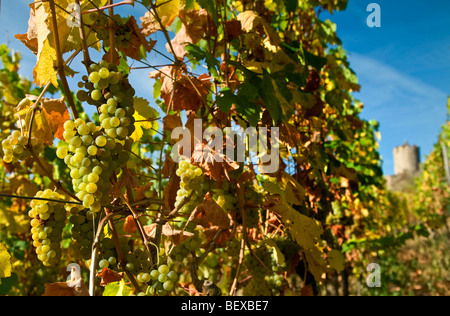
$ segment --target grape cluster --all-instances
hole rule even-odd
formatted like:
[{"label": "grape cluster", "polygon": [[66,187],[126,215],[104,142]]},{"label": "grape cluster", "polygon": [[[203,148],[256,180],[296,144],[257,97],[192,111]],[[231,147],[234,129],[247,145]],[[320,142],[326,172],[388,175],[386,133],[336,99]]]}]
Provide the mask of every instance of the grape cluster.
[{"label": "grape cluster", "polygon": [[117,255],[115,245],[112,239],[106,237],[101,240],[100,247],[101,251],[99,255],[99,264],[98,264],[100,269],[109,268],[115,268],[117,265]]},{"label": "grape cluster", "polygon": [[193,194],[192,198],[180,209],[180,214],[190,214],[195,208],[199,204],[203,201],[206,187],[206,183],[204,182],[203,171],[199,168],[191,164],[187,160],[182,160],[179,164],[176,174],[181,178],[180,187],[177,193],[175,205],[177,208],[185,198]]},{"label": "grape cluster", "polygon": [[[69,168],[73,186],[76,195],[83,203],[83,208],[88,208],[95,213],[101,211],[102,201],[105,206],[112,201],[107,193],[108,193],[112,186],[109,180],[112,175],[108,161],[102,159],[106,150],[111,155],[109,148],[115,147],[115,141],[111,139],[109,144],[107,144],[108,140],[103,135],[97,126],[91,122],[87,123],[81,118],[74,121],[69,120],[64,125],[65,130],[64,137],[68,141],[69,145],[59,147],[56,153],[58,158],[63,159]],[[99,188],[100,186],[105,193],[105,196]]]},{"label": "grape cluster", "polygon": [[127,261],[125,269],[136,275],[137,274],[143,271],[149,271],[151,267],[151,265],[147,252],[139,248],[131,252],[126,251],[126,261]]},{"label": "grape cluster", "polygon": [[[33,242],[38,258],[46,266],[54,265],[61,259],[61,250],[60,243],[62,239],[62,232],[66,222],[67,214],[64,204],[57,202],[38,200],[34,200],[30,203],[31,209],[28,214],[32,218],[30,223]],[[65,197],[48,189],[47,190],[37,192],[35,197],[56,200],[61,200]]]},{"label": "grape cluster", "polygon": [[228,213],[232,211],[237,209],[237,205],[238,201],[236,194],[233,194],[230,190],[230,183],[226,181],[227,182],[224,182],[221,188],[215,190],[217,204],[226,212]]},{"label": "grape cluster", "polygon": [[77,94],[80,101],[86,101],[97,106],[100,114],[101,127],[96,126],[93,122],[86,123],[83,119],[69,120],[64,125],[65,131],[63,136],[70,146],[58,148],[57,155],[60,159],[64,159],[66,163],[71,169],[70,173],[73,180],[73,186],[78,198],[83,201],[83,206],[94,212],[100,211],[102,206],[109,205],[112,201],[109,193],[112,186],[111,179],[115,173],[119,174],[122,168],[129,160],[129,151],[133,142],[130,136],[135,131],[134,121],[134,90],[121,72],[117,72],[117,67],[103,60],[96,64],[92,64],[89,68],[90,72],[84,83],[80,83],[80,87],[86,87],[89,91],[79,90]]},{"label": "grape cluster", "polygon": [[279,274],[274,273],[274,274],[264,276],[266,277],[264,278],[268,285],[272,290],[273,293],[275,294],[279,293],[283,286],[285,281],[283,276]]},{"label": "grape cluster", "polygon": [[202,244],[202,240],[197,231],[196,231],[193,236],[185,240],[174,247],[171,253],[172,258],[178,262],[182,262],[183,260],[188,258],[189,254],[198,250],[199,250]]},{"label": "grape cluster", "polygon": [[[115,26],[115,38],[117,46],[126,48],[129,44],[132,38],[133,30],[126,24],[126,20],[119,15],[115,14],[113,19]],[[90,18],[93,22],[95,30],[99,39],[102,40],[105,47],[109,47],[110,45],[109,28],[104,26],[109,24],[109,16],[100,13],[97,18],[94,14]]]},{"label": "grape cluster", "polygon": [[94,239],[94,228],[96,225],[95,221],[96,215],[95,213],[88,209],[76,206],[69,209],[70,216],[69,221],[72,225],[72,237],[75,241],[75,248],[79,253],[82,259],[86,260],[90,259],[91,255],[92,244]]},{"label": "grape cluster", "polygon": [[[3,159],[5,163],[17,162],[25,159],[31,156],[31,152],[27,150],[27,146],[30,139],[26,136],[22,135],[20,131],[14,130],[7,138],[2,141],[2,146],[4,155]],[[30,144],[36,154],[41,153],[44,149],[43,145],[36,137],[31,137]]]},{"label": "grape cluster", "polygon": [[177,284],[179,279],[178,274],[174,271],[166,264],[161,264],[158,268],[153,270],[148,274],[141,274],[141,276],[138,275],[138,280],[145,281],[151,284],[148,290],[148,294],[153,295],[164,296],[175,290]]}]

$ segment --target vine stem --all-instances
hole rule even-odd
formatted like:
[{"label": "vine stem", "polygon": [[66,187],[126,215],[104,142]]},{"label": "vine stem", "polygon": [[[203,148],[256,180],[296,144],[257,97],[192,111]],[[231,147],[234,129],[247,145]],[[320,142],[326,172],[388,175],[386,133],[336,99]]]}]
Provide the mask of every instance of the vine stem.
[{"label": "vine stem", "polygon": [[77,111],[75,105],[70,88],[68,84],[64,69],[64,62],[61,49],[59,35],[59,31],[57,26],[57,22],[55,4],[55,0],[49,0],[52,22],[52,27],[55,47],[56,53],[56,63],[55,67],[57,71],[65,93],[68,103],[73,115],[74,119],[77,119],[79,116]]},{"label": "vine stem", "polygon": [[31,147],[31,136],[33,123],[37,109],[38,108],[37,105],[42,99],[44,95],[48,89],[51,83],[50,80],[45,86],[35,102],[33,106],[29,127],[28,134],[28,146]]},{"label": "vine stem", "polygon": [[87,10],[80,12],[83,14],[87,14],[105,10],[111,8],[123,5],[133,5],[134,7],[134,0],[125,0],[123,1],[115,4],[111,4],[101,7]]},{"label": "vine stem", "polygon": [[71,201],[63,200],[58,200],[45,198],[33,197],[27,196],[23,196],[8,194],[0,193],[0,197],[15,198],[29,200],[37,200],[53,202],[61,203],[66,204],[82,205],[82,203],[80,202]]},{"label": "vine stem", "polygon": [[115,44],[116,44],[115,35],[115,31],[114,26],[115,28],[113,17],[114,19],[114,7],[113,0],[108,0],[108,4],[109,20],[109,29],[110,49],[110,56],[111,62],[114,66],[116,63]]},{"label": "vine stem", "polygon": [[[84,24],[82,16],[80,16],[80,26],[79,31],[80,33],[81,43],[84,59],[84,64],[88,72],[89,72],[89,67],[92,62],[90,58],[86,37],[85,31],[84,28]],[[75,0],[75,2],[78,6],[82,7],[80,5],[80,0]]]},{"label": "vine stem", "polygon": [[244,239],[241,239],[241,244],[239,258],[238,266],[236,272],[229,294],[231,296],[235,296],[238,279],[244,259],[245,243]]},{"label": "vine stem", "polygon": [[[122,193],[121,197],[131,212],[139,232],[141,236],[141,238],[146,248],[150,261],[150,265],[152,266],[154,265],[154,261],[152,257],[152,253],[150,248],[149,245],[150,243],[147,235],[143,226],[139,219],[138,215],[130,204],[126,199]],[[158,249],[156,249],[157,251],[158,253]]]}]

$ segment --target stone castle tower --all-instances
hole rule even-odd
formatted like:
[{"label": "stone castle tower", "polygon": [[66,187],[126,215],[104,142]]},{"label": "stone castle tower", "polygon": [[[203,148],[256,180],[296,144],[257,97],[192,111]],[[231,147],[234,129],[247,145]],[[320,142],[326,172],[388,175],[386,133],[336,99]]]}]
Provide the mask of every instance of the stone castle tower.
[{"label": "stone castle tower", "polygon": [[393,152],[394,162],[394,169],[395,175],[398,175],[406,173],[410,173],[415,174],[420,170],[420,151],[419,147],[414,145],[409,145],[406,141],[405,144],[394,148]]},{"label": "stone castle tower", "polygon": [[395,191],[402,191],[408,188],[408,186],[412,185],[416,176],[420,173],[420,151],[419,147],[414,145],[409,145],[406,141],[405,144],[394,148],[393,152],[394,162],[394,175],[386,176],[387,184],[387,189]]}]

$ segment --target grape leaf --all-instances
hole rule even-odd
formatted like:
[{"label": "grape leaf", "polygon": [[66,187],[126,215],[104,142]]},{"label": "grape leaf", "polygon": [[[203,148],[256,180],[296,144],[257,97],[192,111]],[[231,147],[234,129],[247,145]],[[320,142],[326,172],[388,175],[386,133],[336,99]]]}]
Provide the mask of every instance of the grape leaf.
[{"label": "grape leaf", "polygon": [[107,284],[103,293],[103,296],[128,296],[132,293],[132,289],[125,283],[124,279],[121,279],[120,282],[114,282]]},{"label": "grape leaf", "polygon": [[150,132],[151,136],[155,134],[159,127],[159,126],[156,120],[159,116],[158,112],[150,106],[148,101],[142,98],[135,97],[134,100],[134,107],[136,111],[134,117],[136,121],[135,126],[135,130],[131,137],[135,142],[141,139],[144,133],[143,129],[151,130]]},{"label": "grape leaf", "polygon": [[306,216],[300,213],[293,208],[284,201],[272,201],[273,203],[270,208],[274,212],[280,215],[283,223],[290,231],[294,240],[302,247],[305,249],[311,249],[315,248],[316,242],[323,232],[323,229],[320,223],[314,219]]},{"label": "grape leaf", "polygon": [[173,23],[175,19],[179,14],[179,12],[181,8],[181,1],[179,0],[169,0],[171,1],[163,0],[156,0],[155,3],[156,8],[156,12],[161,20],[163,26],[168,27]]},{"label": "grape leaf", "polygon": [[[60,140],[64,140],[63,136],[64,130],[64,123],[71,118],[65,103],[65,98],[61,97],[60,99],[52,99],[42,98],[40,102],[40,110],[36,110],[35,118],[32,124],[32,135],[47,145],[52,145],[54,139],[53,135]],[[15,112],[20,116],[27,116],[27,118],[31,118],[30,113],[33,109],[32,108],[34,102],[21,102],[18,107],[15,108]],[[37,97],[29,95],[26,98],[31,101],[35,101]],[[31,122],[27,121],[26,130],[29,130],[29,125]]]},{"label": "grape leaf", "polygon": [[83,280],[81,278],[80,281],[80,285],[79,287],[75,286],[74,287],[70,287],[67,282],[46,283],[45,286],[45,291],[43,295],[44,296],[89,296],[89,293],[87,288]]},{"label": "grape leaf", "polygon": [[334,250],[329,251],[327,254],[328,264],[329,262],[330,266],[338,272],[344,271],[345,257],[340,251],[334,249]]},{"label": "grape leaf", "polygon": [[10,259],[11,257],[6,248],[3,244],[0,243],[0,278],[4,278],[12,276],[11,275],[11,264]]},{"label": "grape leaf", "polygon": [[115,271],[108,268],[105,268],[98,273],[97,272],[97,277],[101,278],[100,286],[105,286],[113,282],[117,282],[122,280],[123,278],[123,272],[120,273]]}]

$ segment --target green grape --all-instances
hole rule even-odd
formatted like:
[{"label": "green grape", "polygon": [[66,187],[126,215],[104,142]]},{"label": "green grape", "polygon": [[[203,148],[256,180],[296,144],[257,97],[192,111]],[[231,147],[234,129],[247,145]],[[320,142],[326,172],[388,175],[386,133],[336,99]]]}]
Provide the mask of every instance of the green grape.
[{"label": "green grape", "polygon": [[177,192],[177,194],[175,206],[178,206],[184,199],[192,194],[190,201],[183,206],[180,211],[181,214],[190,214],[196,206],[202,202],[204,197],[204,190],[205,190],[203,173],[201,169],[197,167],[192,165],[187,161],[180,161],[179,166],[176,173],[181,179],[180,188]]},{"label": "green grape", "polygon": [[68,155],[68,151],[67,147],[63,146],[64,147],[59,147],[56,152],[56,154],[59,159],[63,159]]},{"label": "green grape", "polygon": [[95,71],[94,71],[90,73],[89,78],[90,81],[95,84],[99,82],[102,77],[101,76],[99,72]]},{"label": "green grape", "polygon": [[29,140],[27,136],[22,136],[20,131],[14,130],[7,138],[2,141],[3,155],[3,161],[7,163],[17,162],[25,159],[31,157],[31,153],[27,148],[29,142],[35,154],[40,154],[44,149],[43,145],[37,138],[33,137]]},{"label": "green grape", "polygon": [[110,73],[108,69],[109,68],[101,68],[99,72],[100,77],[103,79],[107,79],[109,77]]},{"label": "green grape", "polygon": [[91,93],[91,98],[95,101],[99,101],[102,97],[102,92],[99,90],[93,90]]},{"label": "green grape", "polygon": [[[61,255],[61,250],[60,243],[62,239],[62,231],[64,227],[67,216],[67,213],[62,203],[40,200],[34,200],[30,203],[31,209],[29,214],[32,219],[30,222],[33,244],[36,248],[36,253],[38,258],[46,266],[54,265],[59,262]],[[38,191],[35,197],[56,200],[63,200],[64,196],[50,190]]]},{"label": "green grape", "polygon": [[103,147],[105,146],[107,141],[106,137],[102,136],[98,136],[100,137],[96,138],[95,143],[98,147]]},{"label": "green grape", "polygon": [[108,268],[109,264],[109,261],[105,259],[101,259],[103,260],[100,260],[99,265],[100,269]]}]

